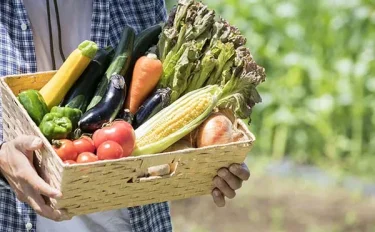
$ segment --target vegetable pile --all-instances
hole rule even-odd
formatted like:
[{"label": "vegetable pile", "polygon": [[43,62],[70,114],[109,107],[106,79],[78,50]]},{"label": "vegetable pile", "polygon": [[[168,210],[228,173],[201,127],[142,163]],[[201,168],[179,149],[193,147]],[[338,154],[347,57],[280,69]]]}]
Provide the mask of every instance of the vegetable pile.
[{"label": "vegetable pile", "polygon": [[244,47],[247,41],[237,28],[231,25],[223,19],[215,20],[215,13],[202,3],[191,0],[181,0],[170,14],[167,22],[163,25],[155,25],[141,32],[137,36],[131,27],[125,27],[117,47],[98,48],[93,41],[84,41],[70,55],[62,66],[41,90],[25,90],[18,95],[19,100],[42,133],[50,142],[61,160],[68,164],[88,162],[157,153],[179,149],[192,148],[231,143],[243,139],[244,135],[237,127],[237,119],[249,118],[254,105],[262,100],[255,87],[265,80],[265,70],[255,62],[248,48]]}]

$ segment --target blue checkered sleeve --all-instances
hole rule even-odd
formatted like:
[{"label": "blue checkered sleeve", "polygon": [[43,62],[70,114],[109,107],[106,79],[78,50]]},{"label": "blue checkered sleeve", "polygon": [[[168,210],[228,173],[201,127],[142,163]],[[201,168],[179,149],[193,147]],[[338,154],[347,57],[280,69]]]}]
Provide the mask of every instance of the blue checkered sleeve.
[{"label": "blue checkered sleeve", "polygon": [[156,3],[154,4],[156,5],[155,12],[155,22],[157,23],[161,22],[165,22],[166,21],[168,17],[166,5],[164,0],[155,0]]},{"label": "blue checkered sleeve", "polygon": [[[19,232],[26,231],[26,224],[31,223],[36,221],[36,215],[32,208],[26,204],[18,201],[14,193],[3,180],[0,180],[1,184],[0,185],[0,232]],[[30,231],[35,231],[34,229]]]}]

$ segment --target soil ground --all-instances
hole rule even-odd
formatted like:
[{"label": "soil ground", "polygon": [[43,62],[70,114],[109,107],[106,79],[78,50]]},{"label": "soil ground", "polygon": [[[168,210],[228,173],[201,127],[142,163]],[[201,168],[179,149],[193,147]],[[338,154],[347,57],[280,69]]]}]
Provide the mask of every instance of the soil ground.
[{"label": "soil ground", "polygon": [[323,188],[302,179],[295,179],[267,176],[262,174],[257,176],[252,172],[252,176],[237,193],[235,199],[229,200],[225,208],[217,208],[213,203],[211,196],[200,197],[172,202],[171,210],[174,232],[230,232],[234,231],[245,232],[375,232],[375,197],[366,197],[337,187]]}]

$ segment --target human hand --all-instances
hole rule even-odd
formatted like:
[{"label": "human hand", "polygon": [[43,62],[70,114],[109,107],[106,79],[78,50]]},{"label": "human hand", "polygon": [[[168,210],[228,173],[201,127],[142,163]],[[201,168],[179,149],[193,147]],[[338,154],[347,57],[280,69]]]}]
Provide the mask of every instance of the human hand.
[{"label": "human hand", "polygon": [[215,187],[212,192],[212,196],[215,203],[218,207],[225,207],[225,197],[230,199],[234,198],[236,194],[235,190],[236,190],[242,187],[242,182],[248,180],[250,176],[250,172],[246,164],[242,163],[243,164],[233,164],[228,168],[222,168],[218,170],[218,175],[213,179]]},{"label": "human hand", "polygon": [[62,212],[58,211],[47,205],[42,195],[53,198],[58,198],[62,196],[61,192],[48,185],[37,173],[33,165],[33,151],[41,148],[43,144],[41,139],[37,138],[39,137],[22,135],[11,141],[4,143],[0,151],[0,170],[14,191],[17,197],[20,201],[28,203],[37,213],[44,217],[46,217],[56,221],[62,220]]}]

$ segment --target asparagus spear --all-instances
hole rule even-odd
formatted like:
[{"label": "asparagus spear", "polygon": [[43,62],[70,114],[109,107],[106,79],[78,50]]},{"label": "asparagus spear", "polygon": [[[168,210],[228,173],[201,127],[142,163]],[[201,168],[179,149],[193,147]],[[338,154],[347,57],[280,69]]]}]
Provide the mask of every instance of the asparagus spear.
[{"label": "asparagus spear", "polygon": [[157,50],[159,58],[163,61],[169,48],[175,44],[177,40],[178,31],[174,28],[173,27],[173,22],[176,14],[177,8],[178,7],[174,7],[171,11],[161,33],[160,38],[157,45]]},{"label": "asparagus spear", "polygon": [[[180,34],[181,30],[182,29],[189,6],[193,4],[194,0],[180,0],[177,7],[173,9],[166,24],[163,29],[161,36],[161,37],[158,43],[158,48],[161,62],[162,61],[163,62],[173,46],[177,43],[179,34]],[[179,35],[182,36],[182,37],[185,35]]]},{"label": "asparagus spear", "polygon": [[199,63],[197,68],[196,69],[194,74],[189,81],[189,84],[187,89],[185,93],[195,90],[202,87],[207,79],[215,68],[217,60],[214,55],[215,54],[210,51],[205,54],[205,55]]},{"label": "asparagus spear", "polygon": [[[215,14],[213,10],[209,10],[207,6],[201,3],[188,0],[181,0],[178,5],[175,15],[172,29],[167,28],[163,31],[164,37],[163,35],[159,42],[160,51],[162,48],[161,58],[162,62],[169,63],[169,59],[173,56],[173,54],[177,53],[183,44],[190,41],[196,40],[203,35],[210,36],[206,38],[210,40],[211,33],[204,33],[206,32],[210,32],[212,28],[214,22]],[[173,37],[173,39],[165,39],[170,37]],[[176,41],[173,43],[169,41]],[[169,31],[170,29],[173,33]]]}]

